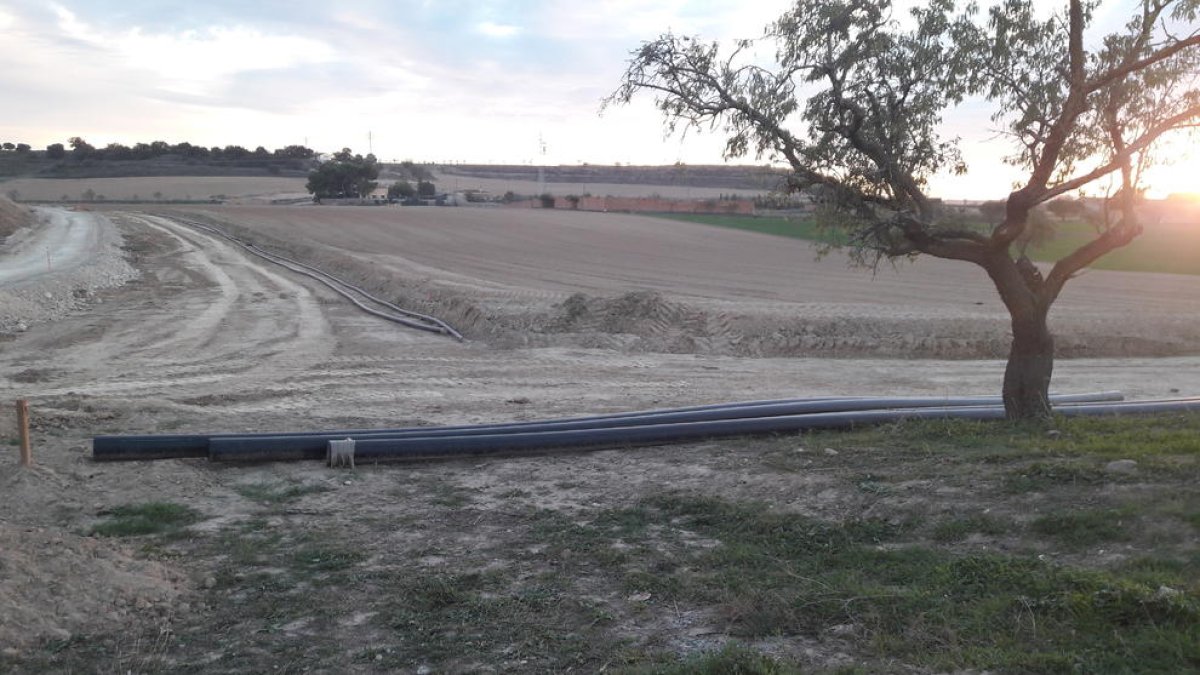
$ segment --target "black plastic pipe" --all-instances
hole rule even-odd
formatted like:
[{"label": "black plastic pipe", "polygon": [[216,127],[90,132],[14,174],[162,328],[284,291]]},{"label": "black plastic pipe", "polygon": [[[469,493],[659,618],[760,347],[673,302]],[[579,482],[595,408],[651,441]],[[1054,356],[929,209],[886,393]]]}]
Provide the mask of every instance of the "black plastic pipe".
[{"label": "black plastic pipe", "polygon": [[[256,453],[278,453],[279,459],[318,459],[323,458],[329,441],[350,438],[357,440],[376,440],[415,437],[430,438],[451,436],[455,437],[650,426],[682,423],[859,411],[871,409],[903,409],[933,407],[948,407],[947,400],[924,397],[887,399],[839,399],[816,401],[804,401],[699,410],[638,414],[615,418],[563,420],[441,428],[429,427],[401,430],[387,430],[358,433],[316,433],[297,436],[236,436],[209,439],[209,451],[226,456],[239,452]],[[997,397],[956,398],[950,405],[955,407],[997,405]],[[1061,403],[1078,402],[1078,397],[1065,396],[1054,402]]]},{"label": "black plastic pipe", "polygon": [[[708,411],[742,409],[740,417],[760,416],[760,409],[781,405],[822,403],[829,406],[826,410],[858,410],[912,406],[918,400],[928,406],[951,406],[999,402],[997,395],[953,398],[921,397],[905,398],[803,398],[737,402],[675,408],[669,408],[562,419],[514,423],[382,429],[357,429],[314,432],[136,435],[101,435],[93,438],[93,459],[100,461],[207,458],[210,441],[234,438],[296,439],[317,436],[338,439],[377,435],[425,434],[434,431],[440,433],[461,431],[483,433],[487,430],[534,430],[541,425],[563,423],[599,422],[647,416]],[[1051,395],[1052,402],[1114,401],[1122,398],[1120,392],[1099,392],[1073,395]],[[806,412],[822,412],[819,408],[810,408]],[[908,402],[906,406],[896,405],[901,400]]]},{"label": "black plastic pipe", "polygon": [[[216,227],[197,222],[179,218],[172,218],[175,222],[206,231],[226,239],[240,246],[250,253],[294,272],[314,279],[341,295],[363,311],[395,323],[416,329],[448,335],[460,341],[465,340],[461,334],[443,321],[434,317],[403,309],[396,305],[378,298],[359,287],[344,281],[320,269],[265,250],[237,238]],[[395,311],[399,316],[380,311],[367,306],[345,289],[350,289],[377,303]]]},{"label": "black plastic pipe", "polygon": [[[469,436],[421,437],[365,439],[355,442],[356,461],[390,461],[512,454],[560,449],[595,449],[609,447],[628,447],[679,442],[692,442],[726,437],[786,433],[815,430],[842,429],[904,420],[943,419],[995,420],[1005,418],[1003,406],[982,406],[884,410],[870,410],[629,427]],[[1096,404],[1072,404],[1056,407],[1055,412],[1068,417],[1118,415],[1200,411],[1200,398],[1175,400]],[[214,442],[210,450],[210,459],[214,461],[250,462],[295,459],[294,454],[285,448],[249,449],[242,447],[226,449]]]}]

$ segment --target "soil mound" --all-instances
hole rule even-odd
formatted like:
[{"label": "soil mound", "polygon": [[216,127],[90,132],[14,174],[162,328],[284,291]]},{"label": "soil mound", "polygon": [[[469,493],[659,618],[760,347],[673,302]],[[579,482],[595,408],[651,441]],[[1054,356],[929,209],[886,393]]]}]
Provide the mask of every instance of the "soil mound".
[{"label": "soil mound", "polygon": [[18,229],[27,225],[31,219],[31,215],[28,210],[14,203],[10,200],[0,196],[0,244],[2,244],[6,238]]},{"label": "soil mound", "polygon": [[0,523],[0,645],[12,648],[25,647],[44,640],[69,640],[76,632],[96,625],[98,616],[118,625],[168,613],[174,601],[184,589],[182,575],[156,562],[136,559],[131,552],[107,540],[81,536],[46,528],[24,527]]}]

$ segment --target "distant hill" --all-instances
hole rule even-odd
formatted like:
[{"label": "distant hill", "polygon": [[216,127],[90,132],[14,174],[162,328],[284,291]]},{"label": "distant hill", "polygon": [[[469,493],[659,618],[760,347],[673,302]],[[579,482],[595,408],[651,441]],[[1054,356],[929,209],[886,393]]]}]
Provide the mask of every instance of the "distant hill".
[{"label": "distant hill", "polygon": [[73,138],[69,150],[62,144],[54,144],[43,150],[34,150],[24,143],[11,150],[8,142],[0,153],[0,179],[17,178],[98,178],[162,176],[305,176],[316,162],[314,151],[303,146],[291,146],[270,151],[262,147],[251,150],[238,146],[205,148],[187,143],[172,144],[161,141],[136,144],[132,147],[114,143],[101,148],[91,146],[81,139]]},{"label": "distant hill", "polygon": [[[609,184],[674,186],[765,192],[779,189],[788,174],[787,170],[758,166],[691,165],[641,166],[584,165],[540,167],[546,183]],[[454,165],[438,166],[438,172],[443,176],[457,176],[498,180],[537,181],[539,177],[539,167],[526,165]]]}]

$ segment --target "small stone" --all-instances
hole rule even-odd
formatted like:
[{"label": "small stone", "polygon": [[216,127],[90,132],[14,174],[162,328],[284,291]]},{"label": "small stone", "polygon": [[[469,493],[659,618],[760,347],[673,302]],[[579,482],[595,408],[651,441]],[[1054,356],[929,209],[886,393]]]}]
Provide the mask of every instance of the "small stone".
[{"label": "small stone", "polygon": [[844,636],[849,636],[855,634],[857,630],[853,624],[840,624],[829,627],[828,632],[833,635],[841,637]]},{"label": "small stone", "polygon": [[793,452],[798,454],[807,452],[806,448],[802,447],[798,447],[798,448],[793,449]]},{"label": "small stone", "polygon": [[834,449],[830,448],[825,448],[823,452],[829,456],[838,456],[839,452]]},{"label": "small stone", "polygon": [[214,576],[209,576],[204,579],[203,585],[207,589],[214,588],[217,582]]},{"label": "small stone", "polygon": [[1154,597],[1161,599],[1172,598],[1180,595],[1182,591],[1168,586],[1162,585],[1157,590]]},{"label": "small stone", "polygon": [[1111,461],[1105,465],[1105,471],[1110,473],[1127,474],[1135,472],[1137,468],[1137,461],[1129,459]]},{"label": "small stone", "polygon": [[382,653],[376,653],[374,659],[376,661],[382,661],[384,657]]},{"label": "small stone", "polygon": [[352,481],[347,480],[343,482],[343,485],[350,486],[348,485],[352,485]]},{"label": "small stone", "polygon": [[433,672],[431,667],[427,665],[423,665],[418,667],[416,671],[417,675],[429,675]]}]

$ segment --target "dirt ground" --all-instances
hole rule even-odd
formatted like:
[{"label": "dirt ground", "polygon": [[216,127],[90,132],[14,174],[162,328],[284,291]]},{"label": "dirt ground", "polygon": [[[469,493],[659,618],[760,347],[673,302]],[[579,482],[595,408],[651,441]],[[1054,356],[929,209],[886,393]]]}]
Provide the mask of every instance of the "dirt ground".
[{"label": "dirt ground", "polygon": [[[312,255],[315,261],[372,279],[419,306],[440,308],[472,338],[465,343],[405,330],[357,312],[330,292],[245,255],[226,242],[151,213],[112,212],[141,279],[101,293],[102,305],[0,340],[0,402],[26,397],[33,407],[37,467],[27,472],[0,461],[0,609],[0,650],[16,664],[38,645],[78,646],[79,639],[125,626],[177,626],[214,605],[206,594],[225,583],[221,553],[194,562],[84,535],[112,509],[134,502],[182,502],[204,514],[196,533],[218,533],[262,516],[249,494],[257,485],[293,486],[314,492],[300,510],[271,511],[267,523],[355,529],[433,494],[471,494],[472,513],[502,515],[512,494],[546,510],[589,504],[609,485],[668,487],[712,485],[750,495],[768,483],[798,499],[822,480],[805,484],[755,471],[753,481],[738,473],[739,453],[723,446],[699,463],[680,463],[680,453],[705,451],[706,446],[407,468],[368,468],[350,476],[303,464],[226,468],[195,461],[95,465],[89,458],[89,438],[95,434],[289,430],[506,421],[738,400],[843,394],[951,394],[996,392],[1002,371],[1001,361],[878,358],[833,358],[813,344],[790,356],[747,358],[737,344],[753,333],[704,342],[679,327],[700,312],[707,327],[723,316],[738,327],[793,315],[813,314],[842,328],[838,339],[850,340],[869,317],[884,317],[876,341],[907,340],[897,326],[971,327],[942,338],[964,341],[1001,321],[998,306],[974,271],[939,263],[881,271],[877,279],[828,260],[816,264],[802,243],[667,221],[621,216],[473,210],[242,207],[191,211]],[[1154,343],[1179,356],[1063,359],[1056,373],[1057,390],[1119,389],[1138,398],[1197,393],[1200,279],[1093,272],[1074,282],[1061,299],[1058,329],[1083,342],[1097,331],[1114,331],[1135,353]],[[444,532],[419,564],[437,567],[438,559],[486,547],[489,529],[452,542]],[[402,529],[360,534],[390,540],[398,551],[420,551],[432,534],[410,536]],[[280,627],[283,635],[302,640],[314,630],[303,622]],[[654,325],[629,327],[619,322],[622,307]],[[355,632],[365,617],[342,617],[338,634]],[[120,659],[160,648],[125,644]],[[513,337],[522,322],[536,333],[523,343]],[[4,405],[0,428],[12,429],[10,407]],[[487,527],[504,532],[503,518]],[[229,655],[212,646],[213,660]]]}]

